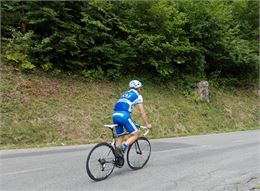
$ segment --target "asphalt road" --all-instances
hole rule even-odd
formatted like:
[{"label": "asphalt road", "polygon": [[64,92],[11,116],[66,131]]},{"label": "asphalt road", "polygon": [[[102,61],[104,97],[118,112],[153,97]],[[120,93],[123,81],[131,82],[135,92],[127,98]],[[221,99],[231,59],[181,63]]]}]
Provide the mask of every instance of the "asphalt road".
[{"label": "asphalt road", "polygon": [[152,148],[152,155],[147,165],[143,169],[136,171],[130,169],[127,164],[121,169],[116,168],[109,178],[100,182],[94,182],[86,175],[85,164],[86,158],[93,145],[86,145],[38,149],[14,150],[0,151],[0,191],[12,191],[16,190],[23,191],[97,191],[112,191],[116,190],[135,191],[176,191],[231,191],[235,190],[246,191],[253,191],[260,190],[260,130],[256,131],[251,131],[186,137],[151,140]]}]

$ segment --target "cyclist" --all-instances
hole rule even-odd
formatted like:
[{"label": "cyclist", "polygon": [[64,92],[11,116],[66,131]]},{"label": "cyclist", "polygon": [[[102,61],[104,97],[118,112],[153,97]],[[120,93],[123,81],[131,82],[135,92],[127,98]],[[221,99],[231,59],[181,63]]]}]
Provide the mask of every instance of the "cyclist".
[{"label": "cyclist", "polygon": [[[117,154],[122,158],[124,154],[128,145],[132,144],[139,136],[140,135],[138,127],[132,119],[131,117],[132,107],[137,105],[140,111],[141,116],[147,128],[151,128],[152,126],[148,121],[144,108],[143,102],[143,98],[141,94],[141,87],[142,85],[140,81],[136,80],[132,80],[129,84],[130,89],[122,94],[122,95],[115,105],[114,108],[113,120],[114,124],[117,124],[116,129],[116,133],[118,137],[116,141],[117,149],[118,147]],[[124,136],[119,136],[124,134],[124,127],[130,135],[130,136],[124,143]]]}]

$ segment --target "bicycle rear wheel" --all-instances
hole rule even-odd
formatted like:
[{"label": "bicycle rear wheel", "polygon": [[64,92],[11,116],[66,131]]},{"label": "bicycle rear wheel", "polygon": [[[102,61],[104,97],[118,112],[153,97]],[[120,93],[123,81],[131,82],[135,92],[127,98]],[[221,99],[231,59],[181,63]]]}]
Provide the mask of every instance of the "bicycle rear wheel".
[{"label": "bicycle rear wheel", "polygon": [[110,144],[106,143],[99,143],[91,150],[87,158],[86,165],[86,167],[87,173],[92,180],[96,181],[100,181],[106,179],[112,172],[115,166],[115,159],[114,150],[112,146]]},{"label": "bicycle rear wheel", "polygon": [[127,162],[130,168],[136,170],[140,169],[144,167],[148,161],[150,157],[151,151],[151,147],[150,143],[147,138],[143,137],[139,137],[134,143],[130,145],[127,154]]}]

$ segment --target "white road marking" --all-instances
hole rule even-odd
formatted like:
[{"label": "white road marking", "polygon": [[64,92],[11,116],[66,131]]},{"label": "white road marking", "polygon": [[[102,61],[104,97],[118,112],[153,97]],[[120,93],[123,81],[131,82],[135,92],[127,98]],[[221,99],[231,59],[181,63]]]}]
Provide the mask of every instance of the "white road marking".
[{"label": "white road marking", "polygon": [[204,148],[209,146],[207,145],[198,145],[200,146],[190,147],[176,148],[168,149],[164,149],[160,151],[151,151],[153,152],[160,153],[172,151],[177,151],[190,149],[195,150],[195,149],[199,149]]},{"label": "white road marking", "polygon": [[234,140],[236,141],[232,141],[232,143],[245,143],[247,141],[243,140]]},{"label": "white road marking", "polygon": [[35,168],[37,169],[32,169],[21,171],[10,172],[6,173],[0,174],[2,176],[10,175],[23,174],[37,171],[41,171],[45,169],[46,168]]},{"label": "white road marking", "polygon": [[177,148],[179,149],[167,149],[156,151],[152,151],[153,154],[153,152],[158,153],[160,153],[173,151],[183,150],[181,149]]}]

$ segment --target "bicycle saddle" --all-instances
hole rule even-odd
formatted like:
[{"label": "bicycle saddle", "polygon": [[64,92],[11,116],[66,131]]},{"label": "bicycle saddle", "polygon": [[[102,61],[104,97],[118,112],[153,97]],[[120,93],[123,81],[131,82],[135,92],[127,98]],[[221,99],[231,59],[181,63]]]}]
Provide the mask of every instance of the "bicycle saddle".
[{"label": "bicycle saddle", "polygon": [[105,125],[103,126],[111,129],[112,129],[117,126],[117,124],[113,124],[111,125]]}]

